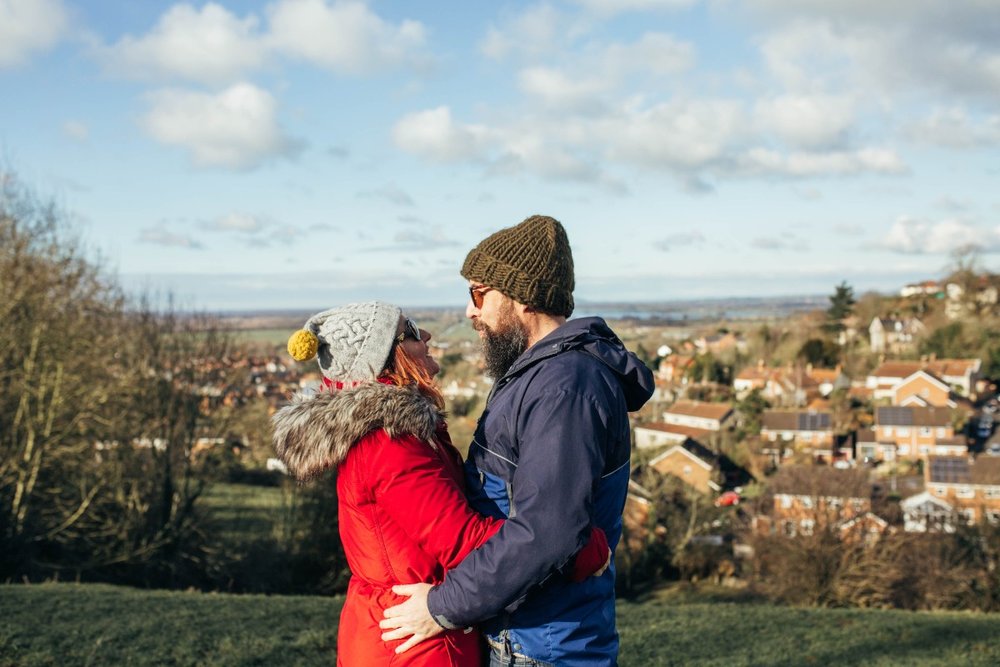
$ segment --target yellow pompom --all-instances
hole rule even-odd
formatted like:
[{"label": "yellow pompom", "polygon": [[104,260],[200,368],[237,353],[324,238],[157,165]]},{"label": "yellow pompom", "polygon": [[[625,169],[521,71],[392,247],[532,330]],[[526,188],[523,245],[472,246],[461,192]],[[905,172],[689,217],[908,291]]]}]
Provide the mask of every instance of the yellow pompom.
[{"label": "yellow pompom", "polygon": [[288,340],[287,349],[290,355],[297,361],[307,361],[316,356],[318,350],[319,342],[317,336],[309,330],[299,330],[292,335]]}]

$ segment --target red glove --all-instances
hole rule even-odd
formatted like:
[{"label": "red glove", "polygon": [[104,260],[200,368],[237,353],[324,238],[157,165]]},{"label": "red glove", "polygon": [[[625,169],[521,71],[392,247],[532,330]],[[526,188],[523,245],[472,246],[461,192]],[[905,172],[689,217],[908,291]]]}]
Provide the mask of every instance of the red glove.
[{"label": "red glove", "polygon": [[611,553],[604,531],[596,526],[592,526],[588,542],[577,552],[570,574],[570,578],[574,583],[578,583],[599,572],[603,572],[610,558]]}]

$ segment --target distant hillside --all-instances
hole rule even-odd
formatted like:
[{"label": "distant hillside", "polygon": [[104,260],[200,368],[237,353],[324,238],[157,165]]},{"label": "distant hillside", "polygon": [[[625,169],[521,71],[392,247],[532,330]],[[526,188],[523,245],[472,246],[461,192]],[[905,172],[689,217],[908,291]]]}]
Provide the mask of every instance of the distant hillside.
[{"label": "distant hillside", "polygon": [[[138,590],[101,585],[48,584],[32,586],[0,585],[0,667],[55,665],[331,665],[335,661],[337,616],[343,598],[232,595]],[[918,613],[889,611],[801,609],[754,604],[652,601],[641,604],[619,603],[619,626],[622,638],[621,667],[678,666],[771,666],[926,665],[963,667],[1000,664],[1000,616],[963,613]]]}]

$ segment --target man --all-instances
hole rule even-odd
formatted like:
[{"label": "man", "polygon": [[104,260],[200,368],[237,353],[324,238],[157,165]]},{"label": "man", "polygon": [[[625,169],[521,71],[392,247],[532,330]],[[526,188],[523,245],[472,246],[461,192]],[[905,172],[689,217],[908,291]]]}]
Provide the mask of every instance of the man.
[{"label": "man", "polygon": [[640,408],[653,393],[652,374],[620,341],[600,317],[566,321],[573,311],[574,263],[564,228],[556,219],[534,215],[518,225],[490,235],[468,254],[461,273],[470,283],[470,301],[465,312],[482,339],[487,374],[496,380],[475,434],[466,465],[470,502],[479,512],[508,519],[498,533],[448,574],[440,586],[420,584],[393,589],[411,599],[385,611],[383,640],[410,638],[396,650],[402,651],[443,629],[480,625],[491,648],[491,665],[615,665],[618,649],[614,601],[614,569],[575,585],[562,576],[554,576],[586,541],[591,523],[604,530],[612,549],[618,543],[629,477],[630,435],[628,412]]}]

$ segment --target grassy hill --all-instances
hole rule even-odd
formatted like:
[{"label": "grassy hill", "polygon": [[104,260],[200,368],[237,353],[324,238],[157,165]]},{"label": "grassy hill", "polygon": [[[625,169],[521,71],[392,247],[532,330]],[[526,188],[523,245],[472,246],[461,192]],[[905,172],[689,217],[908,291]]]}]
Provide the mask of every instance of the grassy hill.
[{"label": "grassy hill", "polygon": [[[31,586],[0,585],[0,667],[56,665],[331,665],[336,651],[336,620],[343,598],[232,595],[138,590],[102,585],[48,584]],[[793,666],[810,665],[1000,665],[1000,617],[967,613],[917,613],[886,611],[797,609],[759,604],[713,603],[659,599],[638,604],[620,603],[621,667],[682,665],[731,667],[757,665]]]}]

